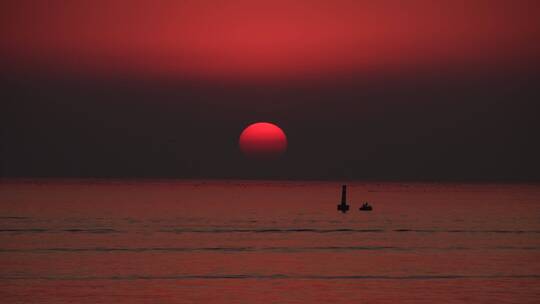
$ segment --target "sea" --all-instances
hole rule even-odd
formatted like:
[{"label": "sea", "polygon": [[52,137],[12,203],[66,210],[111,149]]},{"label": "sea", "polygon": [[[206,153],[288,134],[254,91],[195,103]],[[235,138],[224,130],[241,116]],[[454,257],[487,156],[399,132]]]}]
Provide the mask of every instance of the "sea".
[{"label": "sea", "polygon": [[[0,182],[0,303],[540,303],[540,184],[500,183],[450,183],[348,182],[348,202],[352,208],[345,214],[338,212],[342,182],[178,180],[134,180],[66,179],[15,180],[5,179]],[[366,201],[374,207],[371,212],[357,210]]]}]

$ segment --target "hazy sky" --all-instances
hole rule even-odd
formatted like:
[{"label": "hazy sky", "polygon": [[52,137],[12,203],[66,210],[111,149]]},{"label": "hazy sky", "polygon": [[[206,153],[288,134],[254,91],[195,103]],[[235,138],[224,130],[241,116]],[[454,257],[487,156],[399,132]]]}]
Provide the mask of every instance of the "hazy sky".
[{"label": "hazy sky", "polygon": [[[538,118],[540,67],[540,5],[533,1],[303,1],[3,1],[0,5],[0,57],[2,89],[1,134],[1,176],[150,177],[327,179],[540,180],[540,122]],[[270,121],[282,127],[288,136],[289,149],[282,159],[268,163],[244,160],[236,144],[243,127],[257,121]]]}]

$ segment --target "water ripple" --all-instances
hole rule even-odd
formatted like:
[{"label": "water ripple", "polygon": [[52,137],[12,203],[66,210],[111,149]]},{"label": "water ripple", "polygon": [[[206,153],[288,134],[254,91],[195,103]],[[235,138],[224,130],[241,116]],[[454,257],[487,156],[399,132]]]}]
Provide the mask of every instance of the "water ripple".
[{"label": "water ripple", "polygon": [[0,233],[4,232],[9,233],[55,233],[59,232],[76,233],[118,233],[123,232],[118,230],[110,228],[76,228],[60,229],[34,228],[6,228],[4,229],[0,229]]},{"label": "water ripple", "polygon": [[21,216],[0,216],[0,220],[21,220],[30,219],[29,217]]},{"label": "water ripple", "polygon": [[306,228],[255,228],[257,229],[249,228],[226,228],[204,229],[178,228],[172,229],[162,229],[158,232],[181,233],[340,233],[344,232],[353,233],[371,233],[394,232],[401,233],[405,232],[418,233],[492,233],[515,234],[531,234],[540,233],[540,230],[446,230],[424,229],[416,229],[402,228],[389,230],[381,229],[362,229],[346,228],[328,229]]},{"label": "water ripple", "polygon": [[316,280],[445,280],[468,279],[540,279],[540,274],[508,275],[503,274],[485,275],[470,275],[452,274],[430,275],[415,275],[399,276],[377,275],[298,275],[272,274],[264,275],[252,274],[222,274],[218,275],[173,275],[161,276],[139,275],[111,276],[10,276],[1,276],[0,280],[50,280],[54,281],[63,280],[78,280],[83,281],[106,280],[130,281],[135,280],[214,280],[233,279],[238,280],[265,279],[269,280],[278,279],[287,280],[285,279]]},{"label": "water ripple", "polygon": [[[370,229],[340,228],[323,229],[315,228],[208,228],[204,229],[194,228],[173,228],[171,229],[162,229],[154,230],[153,232],[176,233],[318,233],[322,234],[327,233],[469,233],[516,234],[540,234],[540,230],[454,230],[418,229],[403,228],[393,229],[384,229],[374,228]],[[73,233],[124,233],[129,232],[110,228],[74,228],[58,229],[36,228],[2,228],[0,233],[56,233],[60,232]]]},{"label": "water ripple", "polygon": [[8,248],[0,249],[0,253],[60,253],[69,252],[73,253],[82,252],[95,252],[99,253],[118,252],[130,252],[134,253],[149,252],[198,252],[202,251],[211,252],[281,252],[288,253],[318,251],[330,251],[334,252],[343,251],[456,251],[479,250],[540,250],[540,247],[528,246],[514,246],[472,247],[454,246],[446,247],[407,247],[385,246],[320,246],[316,247],[139,247],[135,248],[123,247],[104,247],[82,248],[69,248],[65,247],[16,249],[14,248],[10,249]]}]

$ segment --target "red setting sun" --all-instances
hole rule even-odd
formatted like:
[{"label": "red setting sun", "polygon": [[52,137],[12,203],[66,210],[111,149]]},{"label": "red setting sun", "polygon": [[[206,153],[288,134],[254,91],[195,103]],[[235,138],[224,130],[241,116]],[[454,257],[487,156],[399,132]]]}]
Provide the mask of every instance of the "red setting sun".
[{"label": "red setting sun", "polygon": [[239,143],[241,151],[248,157],[258,159],[267,159],[276,158],[282,155],[286,151],[287,145],[287,139],[285,134],[281,128],[274,124],[265,122],[259,122],[250,125],[244,129],[240,136]]}]

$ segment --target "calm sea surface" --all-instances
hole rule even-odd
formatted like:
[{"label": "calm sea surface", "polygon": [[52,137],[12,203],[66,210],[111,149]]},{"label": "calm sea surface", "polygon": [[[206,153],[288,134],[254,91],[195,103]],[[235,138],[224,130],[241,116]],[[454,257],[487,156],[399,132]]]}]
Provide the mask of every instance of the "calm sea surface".
[{"label": "calm sea surface", "polygon": [[[130,181],[15,181],[3,180],[0,185],[0,303],[364,303],[429,303],[452,302],[513,303],[540,303],[540,184],[479,184],[349,183],[350,213],[337,213],[336,206],[340,199],[340,184],[308,182]],[[358,208],[364,200],[374,205],[374,212],[359,212]]]}]

